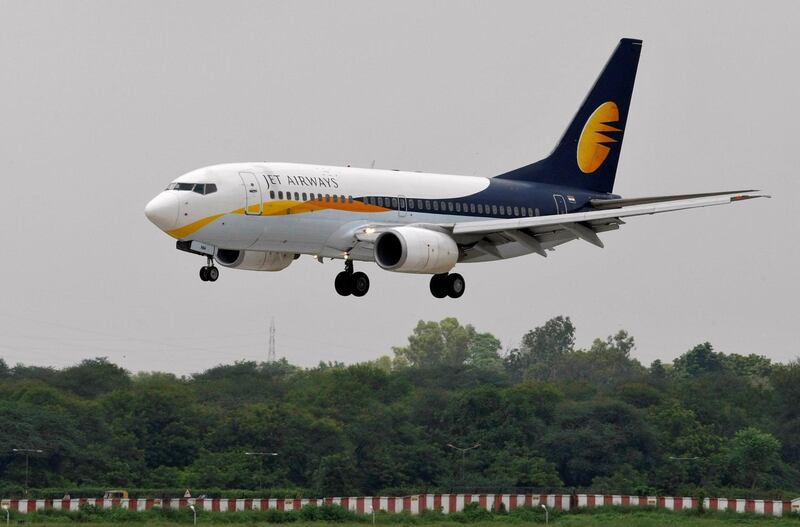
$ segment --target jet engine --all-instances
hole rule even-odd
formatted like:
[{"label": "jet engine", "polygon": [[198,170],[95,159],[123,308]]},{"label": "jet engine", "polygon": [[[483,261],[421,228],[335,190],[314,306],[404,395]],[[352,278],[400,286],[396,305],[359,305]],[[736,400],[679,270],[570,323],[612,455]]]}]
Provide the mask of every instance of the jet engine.
[{"label": "jet engine", "polygon": [[457,245],[453,238],[443,232],[417,227],[405,226],[390,229],[380,234],[375,242],[374,251],[376,263],[385,270],[410,273],[433,274],[445,273],[454,267],[458,260],[459,250]]},{"label": "jet engine", "polygon": [[296,257],[295,253],[252,251],[245,251],[225,249],[217,249],[216,254],[216,261],[223,266],[237,269],[257,271],[279,271],[288,267]]}]

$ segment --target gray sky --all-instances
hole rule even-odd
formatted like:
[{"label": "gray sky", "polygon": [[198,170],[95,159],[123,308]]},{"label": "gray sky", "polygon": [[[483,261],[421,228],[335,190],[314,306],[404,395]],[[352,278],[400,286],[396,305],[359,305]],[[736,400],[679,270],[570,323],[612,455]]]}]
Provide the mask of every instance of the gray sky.
[{"label": "gray sky", "polygon": [[[515,346],[524,332],[561,313],[573,317],[581,346],[624,327],[637,338],[636,357],[648,365],[653,359],[670,360],[705,339],[726,353],[758,353],[783,362],[797,357],[800,244],[797,232],[798,160],[798,2],[371,2],[49,2],[0,0],[0,161],[2,165],[0,356],[10,363],[64,366],[92,356],[105,356],[131,370],[166,370],[184,374],[240,359],[265,360],[270,316],[276,317],[278,352],[294,364],[313,365],[321,360],[358,361],[374,358],[403,343],[417,321],[455,316]],[[643,38],[644,44],[615,190],[626,197],[748,188],[767,189],[775,198],[730,206],[631,219],[620,231],[603,235],[605,250],[578,241],[561,247],[546,260],[534,255],[497,263],[459,265],[468,287],[461,300],[436,300],[428,293],[428,277],[386,273],[373,264],[361,265],[373,281],[369,295],[359,300],[336,296],[332,281],[342,264],[302,258],[280,274],[223,270],[217,284],[201,283],[196,274],[203,259],[174,250],[174,242],[145,219],[143,206],[173,178],[194,168],[224,162],[269,160],[381,167],[491,176],[539,159],[549,152],[616,44],[622,36]]]}]

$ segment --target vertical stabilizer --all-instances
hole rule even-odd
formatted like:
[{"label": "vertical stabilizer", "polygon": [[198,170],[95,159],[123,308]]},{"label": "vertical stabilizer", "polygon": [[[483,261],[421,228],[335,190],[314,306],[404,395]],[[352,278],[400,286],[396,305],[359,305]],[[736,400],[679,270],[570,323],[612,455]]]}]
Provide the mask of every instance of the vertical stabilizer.
[{"label": "vertical stabilizer", "polygon": [[624,38],[619,44],[553,151],[547,158],[532,164],[498,176],[499,178],[546,183],[573,187],[607,193],[612,192],[623,140],[642,43],[638,40]]}]

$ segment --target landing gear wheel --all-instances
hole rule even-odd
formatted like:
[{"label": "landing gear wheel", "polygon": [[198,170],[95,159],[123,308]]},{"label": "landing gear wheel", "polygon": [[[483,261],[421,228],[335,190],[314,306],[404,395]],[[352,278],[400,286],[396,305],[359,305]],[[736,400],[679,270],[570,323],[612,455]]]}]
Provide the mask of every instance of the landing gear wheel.
[{"label": "landing gear wheel", "polygon": [[206,276],[207,276],[207,280],[211,282],[215,282],[219,277],[219,269],[214,266],[210,266],[212,267],[207,267]]},{"label": "landing gear wheel", "polygon": [[200,269],[199,273],[200,279],[205,282],[209,280],[208,273],[208,269],[210,269],[206,266],[204,266]]},{"label": "landing gear wheel", "polygon": [[357,297],[361,297],[365,295],[369,290],[370,282],[368,277],[365,273],[361,272],[356,272],[351,275],[350,279],[351,289],[353,296]]},{"label": "landing gear wheel", "polygon": [[462,296],[465,290],[465,280],[461,275],[457,273],[447,275],[447,293],[449,297],[454,298],[458,298]]},{"label": "landing gear wheel", "polygon": [[431,277],[430,284],[430,290],[432,294],[435,298],[445,298],[448,294],[448,284],[447,280],[448,276],[447,274],[436,274]]},{"label": "landing gear wheel", "polygon": [[342,296],[348,296],[353,293],[352,280],[352,274],[345,271],[341,271],[343,272],[338,273],[335,279],[335,289],[338,294]]}]

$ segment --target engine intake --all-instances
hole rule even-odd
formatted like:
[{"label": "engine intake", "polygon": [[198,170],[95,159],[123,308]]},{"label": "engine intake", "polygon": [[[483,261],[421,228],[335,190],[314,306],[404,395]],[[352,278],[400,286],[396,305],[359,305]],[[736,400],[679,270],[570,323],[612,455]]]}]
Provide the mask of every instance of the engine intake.
[{"label": "engine intake", "polygon": [[458,260],[459,252],[456,242],[447,234],[433,230],[415,227],[398,227],[385,231],[379,235],[375,242],[374,254],[376,263],[383,269],[398,272],[429,274],[437,274],[447,272],[454,267]]},{"label": "engine intake", "polygon": [[279,271],[284,269],[290,265],[295,258],[295,253],[251,251],[245,251],[225,249],[217,249],[216,254],[216,261],[223,266],[237,269],[257,271]]}]

